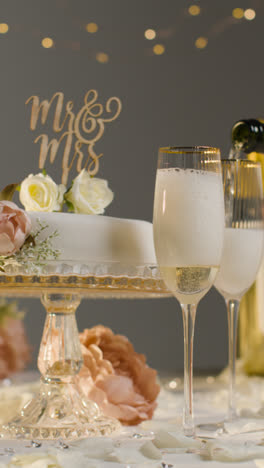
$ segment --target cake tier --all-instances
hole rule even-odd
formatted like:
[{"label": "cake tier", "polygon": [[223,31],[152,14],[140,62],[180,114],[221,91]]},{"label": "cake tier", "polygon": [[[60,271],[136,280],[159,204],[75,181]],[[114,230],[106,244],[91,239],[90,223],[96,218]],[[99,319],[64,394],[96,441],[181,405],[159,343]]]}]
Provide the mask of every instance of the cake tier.
[{"label": "cake tier", "polygon": [[32,222],[32,228],[35,232],[39,227],[38,220],[43,224],[47,225],[47,229],[39,236],[40,240],[55,231],[59,234],[53,241],[53,247],[60,250],[60,261],[73,260],[79,263],[96,262],[114,262],[138,264],[155,264],[156,260],[154,248],[152,224],[146,221],[116,218],[106,216],[64,213],[56,213],[28,212]]}]

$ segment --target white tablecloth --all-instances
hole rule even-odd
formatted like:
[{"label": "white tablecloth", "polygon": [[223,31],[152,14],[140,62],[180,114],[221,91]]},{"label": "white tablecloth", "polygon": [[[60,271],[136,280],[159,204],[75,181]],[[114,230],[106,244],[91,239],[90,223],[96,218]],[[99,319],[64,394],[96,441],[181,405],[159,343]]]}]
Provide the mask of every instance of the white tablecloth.
[{"label": "white tablecloth", "polygon": [[[246,408],[245,416],[239,424],[230,424],[225,427],[230,433],[216,437],[216,433],[210,433],[199,430],[199,434],[206,442],[194,441],[184,437],[181,431],[181,416],[183,403],[182,382],[177,379],[173,385],[175,391],[168,391],[168,386],[162,389],[154,419],[135,427],[124,427],[123,432],[111,437],[92,438],[75,442],[64,443],[60,441],[54,443],[46,442],[38,444],[30,441],[0,441],[0,468],[20,466],[26,468],[92,468],[96,467],[109,468],[131,467],[143,468],[200,467],[243,468],[264,467],[264,415],[262,418],[262,403],[264,399],[264,379],[249,379],[244,376],[239,376],[237,388],[238,392],[237,401],[239,409]],[[223,420],[225,413],[227,392],[225,378],[195,379],[195,397],[194,401],[196,424]],[[30,395],[36,388],[36,384],[28,383],[22,385],[4,386],[0,389],[0,422],[6,421]],[[250,428],[259,432],[237,433]]]}]

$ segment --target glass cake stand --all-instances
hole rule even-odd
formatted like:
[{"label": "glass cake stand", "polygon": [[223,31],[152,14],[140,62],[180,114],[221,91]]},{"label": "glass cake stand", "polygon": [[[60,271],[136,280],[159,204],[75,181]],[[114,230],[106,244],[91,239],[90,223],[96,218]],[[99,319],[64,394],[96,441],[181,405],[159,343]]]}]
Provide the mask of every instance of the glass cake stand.
[{"label": "glass cake stand", "polygon": [[0,295],[22,297],[40,297],[47,313],[39,354],[38,366],[41,374],[41,378],[39,392],[27,403],[18,416],[0,429],[1,438],[44,439],[54,440],[59,439],[76,439],[91,436],[108,435],[120,429],[120,424],[117,420],[104,416],[94,402],[86,400],[77,384],[75,377],[80,371],[83,361],[75,316],[75,312],[82,298],[154,298],[171,296],[160,277],[157,265],[125,265],[113,262],[109,263],[94,263],[87,265],[80,265],[70,261],[51,261],[37,267],[33,272],[20,265],[9,265],[4,273],[0,273]]}]

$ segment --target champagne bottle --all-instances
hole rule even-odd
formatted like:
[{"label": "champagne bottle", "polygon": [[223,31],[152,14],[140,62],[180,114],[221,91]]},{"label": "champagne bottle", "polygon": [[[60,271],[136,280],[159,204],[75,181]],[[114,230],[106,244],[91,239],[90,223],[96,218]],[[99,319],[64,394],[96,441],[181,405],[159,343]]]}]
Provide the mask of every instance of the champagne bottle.
[{"label": "champagne bottle", "polygon": [[[239,323],[239,354],[242,361],[245,372],[250,375],[264,375],[264,260],[261,266],[255,282],[244,296],[240,304]],[[232,147],[230,153],[231,157],[247,159],[260,162],[262,167],[262,177],[264,185],[264,120],[258,119],[245,119],[235,123],[232,129]]]},{"label": "champagne bottle", "polygon": [[232,129],[232,148],[234,153],[239,152],[243,152],[247,154],[254,152],[260,153],[264,153],[264,121],[255,119],[249,119],[245,120],[241,120],[235,123]]}]

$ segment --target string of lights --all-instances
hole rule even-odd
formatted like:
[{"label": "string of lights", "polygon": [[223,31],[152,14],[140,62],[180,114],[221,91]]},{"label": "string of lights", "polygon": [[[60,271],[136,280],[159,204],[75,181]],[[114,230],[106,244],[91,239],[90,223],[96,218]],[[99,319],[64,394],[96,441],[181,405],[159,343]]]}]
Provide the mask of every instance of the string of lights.
[{"label": "string of lights", "polygon": [[[208,44],[210,36],[217,35],[229,26],[242,20],[251,21],[256,18],[256,11],[252,8],[243,9],[237,7],[230,12],[230,16],[226,18],[219,23],[213,26],[207,35],[197,37],[192,45],[198,50],[205,49]],[[149,28],[142,32],[142,34],[147,41],[155,41],[155,43],[152,47],[148,49],[148,55],[163,55],[166,51],[166,47],[164,43],[160,42],[162,36],[166,38],[174,34],[174,28],[169,28],[165,31],[161,31]],[[40,35],[40,46],[46,49],[58,49],[62,44],[54,38],[50,37],[44,37]],[[91,22],[82,25],[83,29],[90,35],[97,34],[101,27],[95,22]],[[103,51],[98,51],[93,54],[96,60],[100,63],[105,64],[109,62],[110,58],[109,54]],[[204,11],[198,4],[192,4],[187,9],[188,16],[197,17]],[[80,41],[68,41],[63,43],[63,48],[67,48],[73,51],[79,51],[81,46]],[[7,34],[12,30],[12,25],[2,22],[4,23],[0,23],[0,35]]]}]

